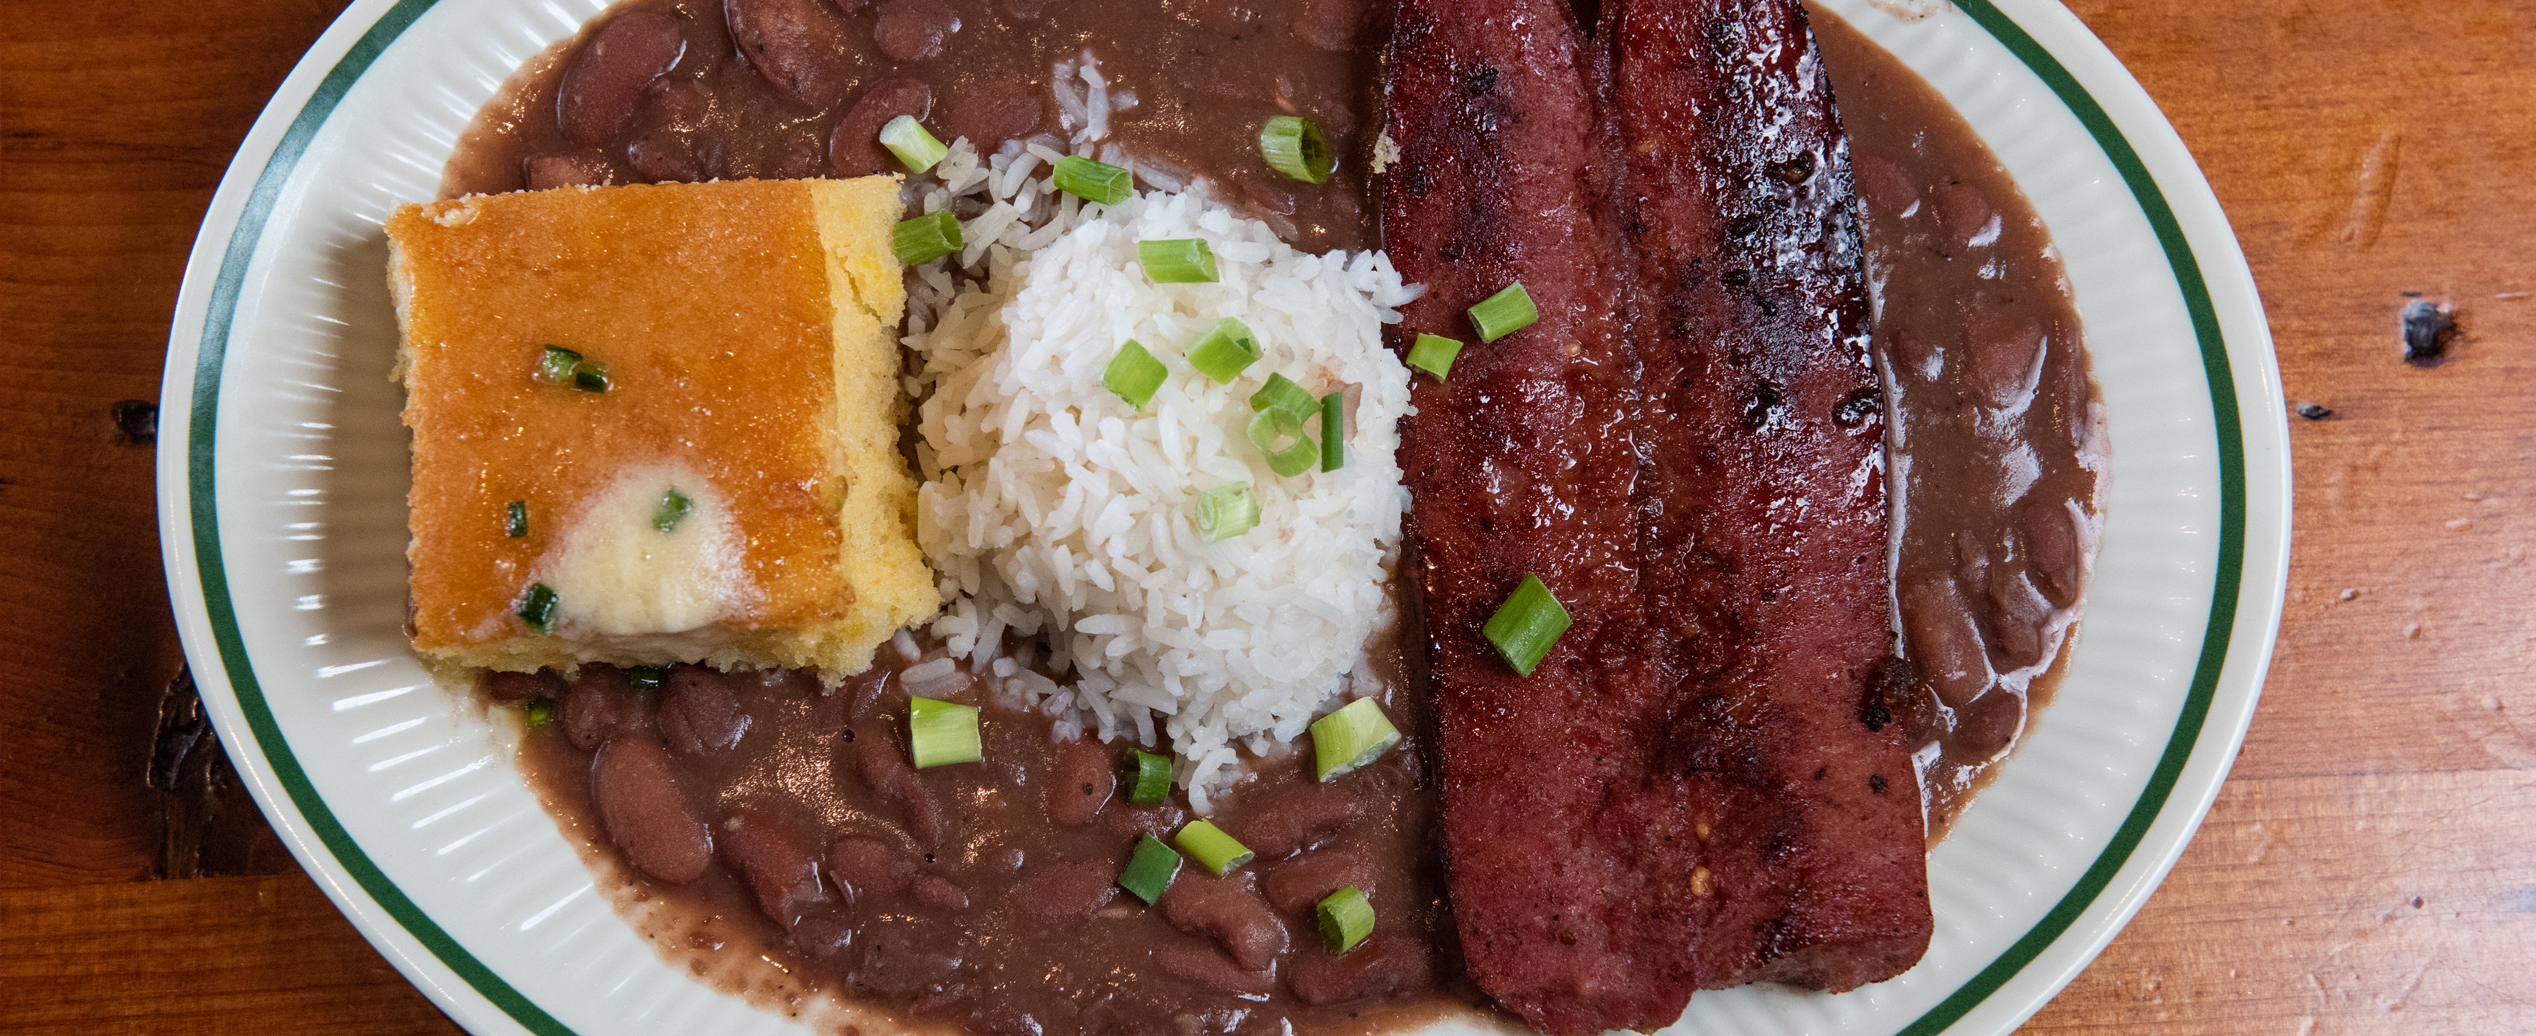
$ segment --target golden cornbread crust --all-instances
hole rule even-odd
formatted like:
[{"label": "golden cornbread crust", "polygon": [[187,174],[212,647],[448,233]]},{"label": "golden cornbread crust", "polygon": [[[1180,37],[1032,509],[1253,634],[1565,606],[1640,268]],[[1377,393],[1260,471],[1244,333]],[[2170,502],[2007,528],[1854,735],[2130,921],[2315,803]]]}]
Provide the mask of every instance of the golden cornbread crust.
[{"label": "golden cornbread crust", "polygon": [[[854,180],[757,181],[560,189],[402,206],[389,220],[390,282],[404,339],[395,377],[405,384],[414,455],[410,555],[413,646],[433,663],[524,670],[588,663],[813,667],[832,680],[866,669],[877,644],[936,611],[939,596],[912,534],[915,486],[896,447],[905,411],[895,334],[905,300],[889,237],[900,208],[895,177]],[[680,489],[696,506],[679,548],[613,503],[640,477]],[[592,393],[536,376],[549,344],[604,366],[608,389]],[[629,589],[561,599],[551,633],[537,632],[518,613],[533,584]],[[626,611],[661,564],[653,555],[685,557],[682,581],[659,576],[663,605]],[[593,552],[639,553],[644,564],[592,569]],[[513,501],[526,512],[526,534],[514,536],[508,518]]]}]

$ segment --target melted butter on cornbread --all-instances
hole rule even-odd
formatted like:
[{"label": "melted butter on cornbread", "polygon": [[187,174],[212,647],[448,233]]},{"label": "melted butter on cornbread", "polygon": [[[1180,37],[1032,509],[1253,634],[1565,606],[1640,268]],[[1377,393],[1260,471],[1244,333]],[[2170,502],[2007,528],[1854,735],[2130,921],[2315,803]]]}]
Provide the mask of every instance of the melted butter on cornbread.
[{"label": "melted butter on cornbread", "polygon": [[[594,494],[561,531],[558,547],[539,560],[534,575],[559,594],[559,624],[615,638],[656,637],[655,643],[676,644],[678,636],[747,612],[753,605],[749,587],[736,577],[743,547],[729,503],[691,468],[676,463],[628,468]],[[661,523],[662,503],[673,495],[687,504],[675,522]]]},{"label": "melted butter on cornbread", "polygon": [[[894,337],[904,297],[888,238],[900,208],[893,178],[850,181],[764,181],[578,189],[473,197],[401,208],[389,221],[391,277],[406,346],[399,365],[414,442],[411,592],[415,648],[436,661],[500,668],[700,661],[723,666],[813,666],[836,678],[867,667],[873,646],[936,608],[934,584],[912,536],[914,485],[895,446],[904,412]],[[593,393],[535,377],[548,344],[572,350],[606,367],[609,389]],[[649,523],[666,479],[675,482],[694,510],[665,536]],[[533,583],[556,591],[556,622],[541,634],[516,614]],[[504,516],[511,501],[524,502],[528,535],[508,536]]]}]

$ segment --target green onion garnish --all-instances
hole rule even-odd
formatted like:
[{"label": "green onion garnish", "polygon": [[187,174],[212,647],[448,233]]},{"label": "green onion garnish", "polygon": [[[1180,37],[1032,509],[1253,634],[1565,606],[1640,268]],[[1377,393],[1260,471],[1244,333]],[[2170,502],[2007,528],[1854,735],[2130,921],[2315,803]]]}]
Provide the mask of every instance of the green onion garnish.
[{"label": "green onion garnish", "polygon": [[1431,334],[1419,334],[1406,358],[1407,365],[1431,372],[1440,382],[1446,379],[1451,365],[1463,346],[1460,341]]},{"label": "green onion garnish", "polygon": [[1207,820],[1195,820],[1183,827],[1172,839],[1181,850],[1219,877],[1253,860],[1255,853]]},{"label": "green onion garnish", "polygon": [[578,352],[549,344],[543,347],[543,353],[537,369],[537,378],[547,383],[561,385],[571,383],[575,370],[582,362],[582,357]]},{"label": "green onion garnish", "polygon": [[667,490],[657,506],[651,520],[656,531],[669,534],[692,510],[691,500],[675,488]]},{"label": "green onion garnish", "polygon": [[1256,412],[1275,410],[1285,414],[1299,423],[1311,416],[1318,407],[1313,396],[1298,384],[1280,373],[1272,373],[1264,385],[1249,397],[1250,408]]},{"label": "green onion garnish", "polygon": [[1321,422],[1321,441],[1320,470],[1324,472],[1339,471],[1345,464],[1345,435],[1344,390],[1328,393],[1320,400]]},{"label": "green onion garnish", "polygon": [[1260,516],[1259,505],[1248,484],[1237,483],[1217,487],[1201,492],[1194,507],[1198,531],[1210,542],[1218,542],[1244,533],[1257,526]]},{"label": "green onion garnish", "polygon": [[918,697],[910,697],[910,751],[912,764],[919,769],[951,764],[983,761],[982,746],[979,729],[979,711],[976,707]]},{"label": "green onion garnish", "polygon": [[[1320,457],[1320,445],[1310,436],[1303,434],[1303,423],[1284,410],[1270,409],[1256,414],[1247,429],[1248,438],[1266,457],[1271,471],[1281,477],[1290,477],[1300,474],[1314,466]],[[1290,436],[1293,441],[1284,447],[1276,447],[1273,443]]]},{"label": "green onion garnish", "polygon": [[1536,575],[1528,574],[1485,625],[1483,633],[1505,659],[1519,674],[1528,676],[1571,624],[1570,614]]},{"label": "green onion garnish", "polygon": [[1182,863],[1180,854],[1150,834],[1141,835],[1129,863],[1118,879],[1118,884],[1150,905],[1155,903],[1176,877]]},{"label": "green onion garnish", "polygon": [[1220,384],[1229,384],[1245,369],[1260,358],[1264,351],[1251,331],[1239,320],[1230,317],[1220,320],[1216,327],[1188,350],[1187,358],[1191,366]]},{"label": "green onion garnish", "polygon": [[1356,886],[1348,885],[1322,899],[1317,906],[1319,926],[1327,948],[1332,954],[1343,954],[1361,943],[1371,932],[1375,919],[1374,911],[1363,893]]},{"label": "green onion garnish", "polygon": [[515,500],[507,503],[504,526],[505,534],[508,538],[521,538],[528,535],[528,523],[527,508],[524,501]]},{"label": "green onion garnish", "polygon": [[893,249],[902,264],[912,266],[930,262],[960,250],[963,246],[961,231],[957,220],[947,208],[897,223],[892,230]]},{"label": "green onion garnish", "polygon": [[1491,342],[1530,325],[1538,319],[1538,311],[1519,280],[1469,309],[1470,318],[1480,331],[1482,342]]},{"label": "green onion garnish", "polygon": [[1335,165],[1334,156],[1320,128],[1311,120],[1297,116],[1280,116],[1269,119],[1259,133],[1259,145],[1263,155],[1272,168],[1292,178],[1316,184],[1325,183]]},{"label": "green onion garnish", "polygon": [[1172,782],[1171,763],[1167,756],[1131,749],[1129,759],[1134,771],[1128,798],[1132,804],[1147,805],[1163,802],[1167,796]]},{"label": "green onion garnish", "polygon": [[1065,156],[1056,163],[1052,177],[1054,185],[1060,190],[1092,202],[1103,204],[1115,204],[1129,198],[1133,192],[1130,172],[1123,168],[1076,156]]},{"label": "green onion garnish", "polygon": [[638,694],[647,694],[656,691],[660,688],[665,677],[665,671],[662,667],[650,666],[637,666],[629,668],[625,672],[630,688]]},{"label": "green onion garnish", "polygon": [[555,590],[542,583],[532,583],[526,592],[517,611],[520,618],[534,631],[541,634],[551,633],[558,608],[558,599]]},{"label": "green onion garnish", "polygon": [[1168,373],[1167,367],[1137,341],[1130,339],[1125,342],[1105,369],[1102,379],[1103,386],[1118,395],[1136,410],[1142,410],[1165,380]]},{"label": "green onion garnish", "polygon": [[911,173],[922,174],[947,155],[948,148],[913,116],[902,114],[885,123],[878,136],[879,142],[889,149]]},{"label": "green onion garnish", "polygon": [[554,699],[546,697],[538,697],[526,703],[523,707],[523,718],[527,729],[534,729],[544,726],[553,721],[557,711],[557,704]]},{"label": "green onion garnish", "polygon": [[589,392],[605,392],[611,387],[604,365],[587,360],[577,352],[550,344],[545,346],[537,371],[537,379],[551,384],[568,385]]},{"label": "green onion garnish", "polygon": [[1309,729],[1314,745],[1316,779],[1321,782],[1332,781],[1376,759],[1400,740],[1400,733],[1372,698],[1360,698],[1312,723]]},{"label": "green onion garnish", "polygon": [[1138,245],[1138,259],[1153,283],[1212,283],[1219,280],[1216,259],[1205,239],[1181,239],[1139,240]]}]

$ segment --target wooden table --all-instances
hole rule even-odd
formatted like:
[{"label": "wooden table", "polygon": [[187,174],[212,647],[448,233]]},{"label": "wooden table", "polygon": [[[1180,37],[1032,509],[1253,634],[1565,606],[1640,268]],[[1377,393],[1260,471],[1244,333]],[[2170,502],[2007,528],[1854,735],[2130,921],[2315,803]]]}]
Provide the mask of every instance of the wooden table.
[{"label": "wooden table", "polygon": [[[2279,655],[2243,755],[2201,834],[2139,917],[2027,1032],[2281,1033],[2536,1033],[2536,724],[2535,663],[2536,358],[2520,347],[2536,330],[2536,12],[2504,0],[2431,0],[2405,5],[2078,0],[2076,10],[2148,86],[2200,160],[2241,236],[2269,312],[2290,399],[2332,409],[2323,420],[2292,419],[2298,538]],[[0,358],[0,1030],[80,1032],[454,1032],[455,1028],[381,961],[301,874],[236,786],[183,689],[155,538],[148,406],[156,396],[170,313],[187,249],[218,176],[271,89],[339,9],[335,0],[152,0],[76,5],[0,0]],[[2447,363],[2422,369],[2400,361],[2398,309],[2413,294],[2453,306],[2462,330]]]}]

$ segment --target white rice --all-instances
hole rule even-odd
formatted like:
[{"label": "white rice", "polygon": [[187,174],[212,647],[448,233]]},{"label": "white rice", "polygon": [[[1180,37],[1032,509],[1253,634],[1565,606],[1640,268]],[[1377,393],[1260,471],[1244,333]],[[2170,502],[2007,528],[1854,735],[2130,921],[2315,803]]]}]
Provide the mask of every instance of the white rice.
[{"label": "white rice", "polygon": [[[1393,455],[1410,388],[1406,370],[1381,343],[1381,330],[1414,295],[1379,252],[1306,255],[1283,244],[1269,225],[1237,217],[1176,171],[1138,165],[1102,140],[1109,114],[1133,106],[1086,58],[1056,67],[1056,92],[1070,138],[1014,142],[982,162],[963,139],[910,198],[924,212],[947,208],[962,218],[967,247],[951,261],[912,271],[909,345],[923,360],[908,389],[922,398],[918,537],[941,577],[946,609],[933,631],[995,685],[1058,718],[1061,737],[1084,733],[1170,747],[1195,809],[1239,773],[1239,749],[1295,738],[1350,687],[1365,641],[1392,617],[1386,591],[1407,499]],[[1248,397],[1275,371],[1317,394],[1347,388],[1351,404],[1345,468],[1278,478],[1247,439]],[[1134,168],[1147,187],[1163,181],[1186,192],[1149,191],[1108,207],[1055,193],[1045,175],[1063,149]],[[1228,387],[1190,369],[1183,353],[1225,316],[1240,320],[1256,334],[1265,356]],[[1136,262],[1137,240],[1205,238],[1220,260],[1217,285],[1154,285]],[[1252,532],[1211,544],[1196,530],[1193,502],[1203,490],[1231,483],[1252,485],[1262,516]],[[1142,342],[1172,373],[1141,413],[1100,384],[1106,366],[1126,339]],[[1008,631],[1022,646],[1001,659]],[[1040,673],[1071,673],[1064,686]]]}]

